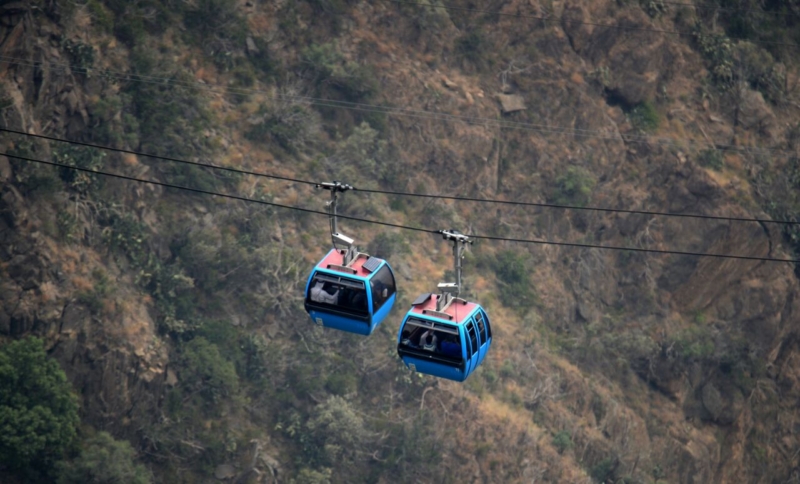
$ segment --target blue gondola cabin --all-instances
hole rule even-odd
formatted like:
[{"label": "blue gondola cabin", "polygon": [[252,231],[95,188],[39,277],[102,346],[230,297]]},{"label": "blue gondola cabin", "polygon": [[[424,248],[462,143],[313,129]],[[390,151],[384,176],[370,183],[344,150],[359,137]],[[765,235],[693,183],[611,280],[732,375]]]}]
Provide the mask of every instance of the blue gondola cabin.
[{"label": "blue gondola cabin", "polygon": [[394,275],[388,263],[384,260],[358,252],[349,264],[344,264],[347,251],[340,249],[332,249],[315,267],[308,279],[305,291],[305,308],[314,322],[323,326],[363,335],[370,335],[389,313],[396,299],[396,287]]},{"label": "blue gondola cabin", "polygon": [[457,381],[464,381],[483,361],[491,344],[492,336],[490,323],[485,311],[480,305],[456,297],[443,311],[437,311],[437,299],[445,296],[433,294],[424,294],[414,301],[400,328],[397,344],[398,354],[408,368],[418,372]]}]

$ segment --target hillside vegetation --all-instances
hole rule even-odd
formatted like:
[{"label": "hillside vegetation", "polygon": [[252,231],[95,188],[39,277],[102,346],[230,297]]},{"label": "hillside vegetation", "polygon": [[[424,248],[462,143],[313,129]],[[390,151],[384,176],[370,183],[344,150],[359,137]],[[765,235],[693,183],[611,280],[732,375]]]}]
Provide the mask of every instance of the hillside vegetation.
[{"label": "hillside vegetation", "polygon": [[[330,195],[309,185],[228,172],[0,131],[0,482],[328,483],[373,482],[800,483],[800,267],[796,264],[479,240],[465,256],[465,295],[487,308],[495,338],[485,363],[463,385],[412,373],[396,357],[396,333],[410,302],[452,274],[451,249],[440,237],[342,219],[339,227],[366,251],[390,261],[399,282],[396,309],[367,339],[315,326],[302,309],[302,292],[310,269],[330,247],[328,220],[323,216],[33,163],[28,158],[319,211]],[[800,222],[800,5],[794,0],[677,3],[654,0],[541,1],[237,0],[37,0],[0,3],[0,128],[318,182],[339,180],[361,188],[556,204]],[[800,259],[800,225],[541,208],[369,194],[355,190],[344,195],[339,212],[350,216],[497,237],[785,259]]]}]

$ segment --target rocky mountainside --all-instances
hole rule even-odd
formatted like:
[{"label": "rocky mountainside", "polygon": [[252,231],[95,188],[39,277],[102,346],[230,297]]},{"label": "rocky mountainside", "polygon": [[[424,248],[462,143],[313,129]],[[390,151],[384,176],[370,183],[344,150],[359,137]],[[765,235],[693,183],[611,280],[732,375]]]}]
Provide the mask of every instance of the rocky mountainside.
[{"label": "rocky mountainside", "polygon": [[[90,478],[142,482],[725,482],[800,483],[800,271],[797,264],[479,240],[465,259],[465,291],[487,308],[495,330],[493,347],[483,366],[463,385],[410,373],[396,358],[395,338],[403,313],[417,294],[430,291],[452,266],[448,246],[431,236],[342,220],[343,229],[371,253],[388,259],[398,274],[398,306],[375,334],[365,339],[313,326],[302,309],[302,292],[309,269],[329,248],[328,224],[324,217],[31,163],[36,159],[321,211],[328,195],[302,185],[2,132],[0,140],[0,348],[35,335],[66,375],[77,397],[81,422],[66,451],[23,467],[0,455],[2,482],[87,482]],[[792,1],[679,4],[659,1],[572,1],[411,2],[338,0],[272,1],[0,1],[0,128],[315,181],[341,180],[359,187],[518,201],[800,222],[800,7]],[[800,229],[791,225],[393,197],[355,192],[345,194],[342,214],[428,228],[456,228],[465,233],[608,246],[788,259],[800,259]],[[131,465],[103,478],[90,457],[103,452]]]}]

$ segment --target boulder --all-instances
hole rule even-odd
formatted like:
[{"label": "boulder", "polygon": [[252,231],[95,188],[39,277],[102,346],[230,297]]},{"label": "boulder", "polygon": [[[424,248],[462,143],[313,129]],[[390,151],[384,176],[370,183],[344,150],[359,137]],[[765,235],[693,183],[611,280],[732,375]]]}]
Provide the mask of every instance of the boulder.
[{"label": "boulder", "polygon": [[775,115],[763,97],[762,93],[757,91],[746,88],[742,88],[739,93],[739,100],[738,123],[743,127],[747,129],[756,129],[769,136],[774,137],[774,128],[776,123],[776,119]]},{"label": "boulder", "polygon": [[727,382],[708,382],[701,388],[701,397],[703,406],[707,413],[706,418],[720,424],[728,425],[734,422],[738,417],[744,406],[744,398],[740,390],[733,385]]},{"label": "boulder", "polygon": [[442,84],[446,87],[451,90],[456,90],[458,89],[458,85],[445,76],[443,76],[442,79]]},{"label": "boulder", "polygon": [[259,53],[260,52],[254,40],[251,36],[247,36],[246,41],[246,49],[247,53],[251,55],[255,55]]},{"label": "boulder", "polygon": [[215,469],[214,476],[216,479],[223,480],[231,479],[237,475],[236,469],[230,464],[221,464]]},{"label": "boulder", "polygon": [[166,375],[166,380],[165,382],[167,386],[174,387],[178,382],[178,378],[176,372],[171,368],[167,370]]},{"label": "boulder", "polygon": [[496,96],[499,101],[501,105],[502,112],[506,114],[527,109],[525,103],[524,98],[520,95],[516,94],[512,95],[498,93]]},{"label": "boulder", "polygon": [[6,182],[11,176],[11,167],[8,158],[4,156],[0,156],[0,183]]}]

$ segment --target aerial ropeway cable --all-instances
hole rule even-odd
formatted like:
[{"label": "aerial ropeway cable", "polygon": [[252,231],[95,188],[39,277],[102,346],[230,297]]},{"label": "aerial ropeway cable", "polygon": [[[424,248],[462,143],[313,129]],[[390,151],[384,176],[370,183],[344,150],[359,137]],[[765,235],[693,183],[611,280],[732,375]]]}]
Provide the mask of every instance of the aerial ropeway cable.
[{"label": "aerial ropeway cable", "polygon": [[[323,326],[363,335],[370,335],[390,313],[396,300],[397,287],[393,272],[387,261],[358,251],[353,239],[338,232],[337,204],[339,195],[352,189],[350,185],[336,181],[317,184],[317,188],[328,190],[331,194],[327,213],[238,196],[85,168],[10,154],[1,154],[20,160],[126,180],[310,213],[328,215],[333,247],[312,270],[306,284],[304,305],[313,322]],[[483,362],[491,347],[492,331],[489,316],[480,304],[460,298],[463,251],[472,238],[610,249],[615,247],[482,236],[468,236],[453,230],[433,230],[353,217],[340,216],[345,219],[438,234],[453,244],[455,282],[438,283],[439,294],[427,293],[420,296],[413,302],[398,330],[397,343],[398,356],[410,370],[459,382],[465,381]],[[779,259],[713,254],[694,254],[686,252],[631,248],[617,248],[623,250],[796,263],[800,260]]]},{"label": "aerial ropeway cable", "polygon": [[[703,219],[724,221],[766,223],[784,225],[800,225],[800,221],[767,219],[686,213],[663,212],[650,210],[620,209],[616,208],[555,204],[540,202],[512,201],[472,197],[436,194],[425,194],[387,190],[351,187],[349,188],[357,193],[382,194],[392,196],[414,197],[469,202],[570,210],[633,214],[670,217]],[[40,134],[36,134],[0,127],[0,132],[4,132],[51,141],[151,158],[244,175],[260,177],[314,186],[318,186],[319,182],[218,165],[193,161],[132,150],[112,147],[85,142],[77,141]]]},{"label": "aerial ropeway cable", "polygon": [[[470,234],[469,238],[518,243],[596,249],[671,255],[678,255],[769,262],[800,263],[800,259],[785,259],[779,258],[683,251],[641,248],[637,247],[615,246],[531,239],[513,238]],[[290,210],[327,216],[331,213],[321,211],[285,205],[257,199],[151,180],[142,179],[125,175],[69,165],[55,162],[35,159],[19,155],[7,153],[0,153],[0,155],[24,161],[52,166],[131,181],[187,191],[201,194],[214,196]],[[378,220],[366,219],[338,214],[337,218],[413,231],[438,234],[438,230],[404,225]]]}]

